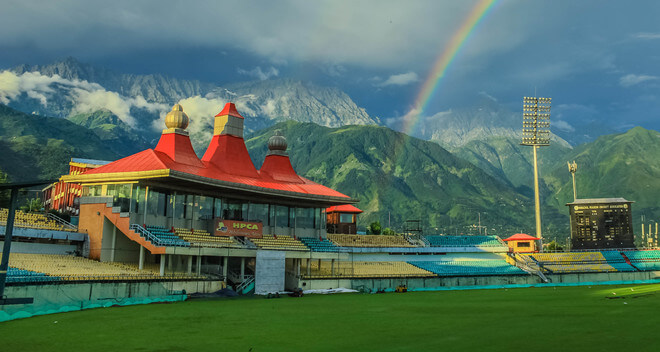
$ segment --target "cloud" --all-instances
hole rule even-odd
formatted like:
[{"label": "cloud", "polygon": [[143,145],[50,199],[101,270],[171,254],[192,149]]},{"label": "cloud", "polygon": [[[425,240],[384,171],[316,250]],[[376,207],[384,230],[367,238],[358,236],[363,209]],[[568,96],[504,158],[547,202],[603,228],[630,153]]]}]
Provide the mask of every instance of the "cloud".
[{"label": "cloud", "polygon": [[573,132],[575,131],[575,128],[571,125],[565,121],[561,120],[556,120],[552,122],[553,127],[564,131]]},{"label": "cloud", "polygon": [[637,39],[648,40],[655,40],[660,39],[660,33],[641,32],[633,35],[633,38]]},{"label": "cloud", "polygon": [[498,102],[498,99],[496,98],[484,91],[480,91],[478,94],[487,98],[495,102]]},{"label": "cloud", "polygon": [[627,88],[641,83],[647,81],[651,81],[659,79],[660,77],[656,76],[649,75],[645,75],[627,74],[629,75],[622,76],[619,81],[620,85]]},{"label": "cloud", "polygon": [[419,80],[418,75],[414,72],[409,72],[405,73],[393,75],[383,82],[376,85],[382,87],[395,85],[396,86],[403,86],[415,82]]},{"label": "cloud", "polygon": [[268,79],[272,77],[277,77],[279,74],[279,70],[276,68],[271,66],[264,71],[259,65],[251,70],[245,70],[240,68],[237,70],[239,74],[245,75],[251,77],[256,78],[262,81]]},{"label": "cloud", "polygon": [[57,75],[49,76],[36,72],[27,72],[20,75],[10,71],[1,71],[0,76],[0,103],[7,104],[18,99],[24,94],[31,98],[36,99],[42,106],[47,107],[50,99],[59,99],[63,98],[69,101],[71,105],[71,114],[88,113],[103,109],[107,109],[131,126],[135,126],[135,119],[131,114],[131,108],[144,109],[153,113],[167,112],[170,108],[167,104],[147,102],[142,96],[126,97],[114,92],[105,90],[101,85],[82,80],[68,80]]}]

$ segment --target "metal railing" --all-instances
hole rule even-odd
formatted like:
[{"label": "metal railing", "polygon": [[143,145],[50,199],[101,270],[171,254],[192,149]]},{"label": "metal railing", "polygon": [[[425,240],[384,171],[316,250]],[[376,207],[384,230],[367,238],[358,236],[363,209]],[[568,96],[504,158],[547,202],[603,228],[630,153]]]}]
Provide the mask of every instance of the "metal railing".
[{"label": "metal railing", "polygon": [[72,224],[69,222],[51,213],[46,213],[46,217],[51,220],[55,221],[58,224],[74,231],[77,231],[77,226]]},{"label": "metal railing", "polygon": [[190,247],[188,243],[181,239],[181,243],[175,243],[167,242],[163,240],[146,229],[138,224],[130,224],[129,229],[137,233],[155,245],[162,246],[186,247]]},{"label": "metal railing", "polygon": [[252,275],[244,275],[244,278],[242,282],[236,287],[236,291],[240,293],[244,293],[242,292],[251,284],[255,282],[255,277]]}]

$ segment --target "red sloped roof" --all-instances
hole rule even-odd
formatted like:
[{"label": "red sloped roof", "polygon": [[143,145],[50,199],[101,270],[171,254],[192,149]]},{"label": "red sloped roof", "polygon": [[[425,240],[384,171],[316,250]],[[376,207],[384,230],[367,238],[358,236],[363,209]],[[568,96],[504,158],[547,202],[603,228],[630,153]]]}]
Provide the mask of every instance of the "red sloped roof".
[{"label": "red sloped roof", "polygon": [[296,173],[292,166],[288,156],[271,154],[266,156],[259,173],[263,177],[269,177],[277,181],[281,181],[298,184],[299,183],[304,183]]},{"label": "red sloped roof", "polygon": [[159,155],[163,153],[157,153],[152,149],[148,149],[143,151],[96,168],[88,170],[83,174],[100,174],[109,173],[132,172],[168,169],[169,167],[163,161]]},{"label": "red sloped roof", "polygon": [[224,107],[222,111],[216,115],[216,117],[221,116],[229,115],[241,118],[243,118],[243,117],[237,110],[234,103],[227,103]]},{"label": "red sloped roof", "polygon": [[520,233],[509,237],[509,238],[502,240],[504,241],[508,241],[527,240],[540,240],[540,238],[535,237],[525,234]]},{"label": "red sloped roof", "polygon": [[[213,137],[206,152],[201,160],[197,156],[187,135],[169,132],[162,135],[155,149],[149,149],[85,172],[83,174],[102,174],[162,170],[173,170],[186,174],[250,186],[281,191],[321,196],[352,199],[346,195],[297,175],[287,156],[275,155],[267,156],[260,171],[256,170],[245,145],[243,138],[230,135],[217,135]],[[228,114],[242,118],[232,103],[227,103],[219,116],[223,116]],[[352,206],[346,205],[348,212],[363,212]]]},{"label": "red sloped roof", "polygon": [[352,205],[348,204],[343,204],[345,205],[332,206],[326,209],[327,214],[328,213],[333,212],[354,213],[362,213],[363,211],[356,207]]},{"label": "red sloped roof", "polygon": [[162,134],[158,143],[154,150],[162,153],[168,156],[173,161],[177,163],[198,167],[204,167],[201,161],[197,156],[192,146],[189,136],[177,133],[168,133]]},{"label": "red sloped roof", "polygon": [[244,142],[243,138],[231,135],[214,135],[207,150],[201,160],[209,167],[209,164],[212,164],[212,168],[216,168],[228,174],[244,176],[258,179],[259,175],[251,159]]}]

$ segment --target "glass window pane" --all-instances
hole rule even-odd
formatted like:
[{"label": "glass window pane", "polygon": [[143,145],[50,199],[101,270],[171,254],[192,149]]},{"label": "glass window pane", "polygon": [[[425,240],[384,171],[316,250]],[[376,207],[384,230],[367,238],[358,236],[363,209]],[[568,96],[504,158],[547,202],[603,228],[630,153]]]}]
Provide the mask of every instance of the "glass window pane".
[{"label": "glass window pane", "polygon": [[174,194],[168,194],[166,195],[165,206],[166,204],[165,214],[168,218],[172,218],[173,217],[174,205],[174,198],[175,200]]},{"label": "glass window pane", "polygon": [[159,192],[156,191],[150,188],[148,194],[147,199],[147,214],[150,215],[157,215],[158,213],[158,204]]},{"label": "glass window pane", "polygon": [[275,226],[276,218],[276,206],[274,205],[269,205],[269,226]]},{"label": "glass window pane", "polygon": [[276,205],[276,217],[275,219],[277,228],[278,227],[288,227],[289,225],[289,208],[286,206],[282,206],[278,205],[277,207]]},{"label": "glass window pane", "polygon": [[261,222],[264,224],[268,223],[268,204],[251,203],[249,209],[248,221],[255,222]]},{"label": "glass window pane", "polygon": [[222,203],[223,203],[221,198],[214,198],[214,217],[217,218],[222,218],[223,212]]},{"label": "glass window pane", "polygon": [[353,223],[353,214],[340,213],[340,223]]},{"label": "glass window pane", "polygon": [[194,204],[194,199],[193,195],[182,195],[182,198],[185,198],[184,203],[185,207],[184,211],[184,215],[185,219],[191,219],[193,218]]},{"label": "glass window pane", "polygon": [[197,220],[208,220],[212,219],[213,211],[213,198],[204,196],[197,196],[197,206],[198,212],[197,210],[196,216]]},{"label": "glass window pane", "polygon": [[174,218],[177,219],[183,219],[184,217],[184,213],[185,195],[183,194],[178,193],[173,197],[175,198],[174,203]]},{"label": "glass window pane", "polygon": [[297,228],[313,228],[314,222],[314,208],[295,208],[296,215],[295,216],[295,224]]}]

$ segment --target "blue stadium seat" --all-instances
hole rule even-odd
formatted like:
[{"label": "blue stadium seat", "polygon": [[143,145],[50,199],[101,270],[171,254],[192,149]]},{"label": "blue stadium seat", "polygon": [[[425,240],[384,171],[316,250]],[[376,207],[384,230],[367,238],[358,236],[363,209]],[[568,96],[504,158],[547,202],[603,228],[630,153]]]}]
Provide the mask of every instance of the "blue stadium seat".
[{"label": "blue stadium seat", "polygon": [[312,238],[306,238],[302,237],[298,239],[313,251],[318,252],[338,252],[340,248],[332,242],[326,239]]},{"label": "blue stadium seat", "polygon": [[506,262],[505,260],[494,259],[492,260],[454,261],[411,261],[409,263],[423,269],[434,273],[440,276],[473,276],[496,275],[519,275],[527,273],[521,269]]},{"label": "blue stadium seat", "polygon": [[476,236],[461,235],[459,236],[425,236],[432,247],[506,247],[497,236],[492,235],[486,236],[474,235]]}]

